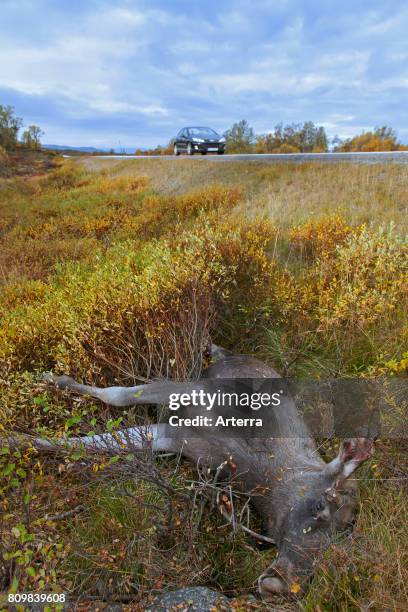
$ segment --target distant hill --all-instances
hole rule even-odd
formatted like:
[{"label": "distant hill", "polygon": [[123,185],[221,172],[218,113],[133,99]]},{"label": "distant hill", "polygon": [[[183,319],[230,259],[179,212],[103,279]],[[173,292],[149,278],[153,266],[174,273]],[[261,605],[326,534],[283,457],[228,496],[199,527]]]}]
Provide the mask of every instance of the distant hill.
[{"label": "distant hill", "polygon": [[107,152],[110,150],[108,149],[100,149],[93,147],[79,147],[66,145],[46,144],[42,144],[42,148],[46,149],[57,150],[68,150],[86,152],[92,153],[101,152]]},{"label": "distant hill", "polygon": [[42,144],[42,148],[59,151],[75,151],[85,153],[109,153],[112,149],[116,153],[134,153],[137,147],[106,148],[85,147],[64,145],[48,144]]}]

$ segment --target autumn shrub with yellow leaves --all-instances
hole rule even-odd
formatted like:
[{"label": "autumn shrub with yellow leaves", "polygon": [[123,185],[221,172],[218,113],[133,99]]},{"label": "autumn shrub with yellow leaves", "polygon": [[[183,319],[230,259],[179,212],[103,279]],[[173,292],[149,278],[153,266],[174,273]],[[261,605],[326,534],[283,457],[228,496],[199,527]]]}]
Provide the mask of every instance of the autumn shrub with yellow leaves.
[{"label": "autumn shrub with yellow leaves", "polygon": [[332,259],[335,255],[336,249],[342,245],[349,236],[357,231],[351,227],[346,223],[345,219],[338,215],[330,215],[314,220],[308,221],[290,230],[289,237],[291,244],[300,258],[306,262],[315,261],[319,259]]},{"label": "autumn shrub with yellow leaves", "polygon": [[[190,366],[182,364],[184,334],[190,334],[190,320],[198,316],[197,337],[192,344],[199,351],[205,350],[216,318],[235,290],[238,276],[242,288],[249,288],[243,301],[249,300],[249,290],[267,286],[269,266],[263,248],[268,237],[259,232],[246,233],[246,241],[237,230],[217,230],[211,226],[199,232],[178,237],[173,243],[167,240],[153,241],[144,247],[132,241],[124,241],[99,254],[93,264],[81,262],[61,264],[49,284],[28,285],[30,290],[37,288],[41,298],[4,313],[0,330],[0,360],[11,364],[16,369],[52,369],[71,372],[82,377],[95,377],[104,371],[107,382],[117,377],[130,380],[136,373],[145,377],[166,375],[178,377],[186,376]],[[158,353],[154,359],[149,352]]]}]

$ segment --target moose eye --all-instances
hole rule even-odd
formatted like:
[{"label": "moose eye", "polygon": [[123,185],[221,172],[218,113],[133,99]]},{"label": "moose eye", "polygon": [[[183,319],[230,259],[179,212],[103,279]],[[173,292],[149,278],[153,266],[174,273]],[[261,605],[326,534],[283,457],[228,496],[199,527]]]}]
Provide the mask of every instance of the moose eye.
[{"label": "moose eye", "polygon": [[319,518],[323,519],[328,517],[324,516],[326,515],[327,507],[325,501],[321,499],[319,499],[314,503],[313,512],[315,518]]}]

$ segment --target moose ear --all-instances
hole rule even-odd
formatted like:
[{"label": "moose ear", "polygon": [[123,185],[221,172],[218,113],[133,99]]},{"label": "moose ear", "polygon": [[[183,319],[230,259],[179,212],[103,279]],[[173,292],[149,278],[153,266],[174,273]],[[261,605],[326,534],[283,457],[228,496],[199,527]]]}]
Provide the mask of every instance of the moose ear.
[{"label": "moose ear", "polygon": [[343,441],[340,447],[339,452],[337,457],[327,465],[326,469],[328,475],[338,476],[341,478],[348,478],[361,464],[372,456],[374,452],[374,443],[372,439],[366,438],[351,438]]}]

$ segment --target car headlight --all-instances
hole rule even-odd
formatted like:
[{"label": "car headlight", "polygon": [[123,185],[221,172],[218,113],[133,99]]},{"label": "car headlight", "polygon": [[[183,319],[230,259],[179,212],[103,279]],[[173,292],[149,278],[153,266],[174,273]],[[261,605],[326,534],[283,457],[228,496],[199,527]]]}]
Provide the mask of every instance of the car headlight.
[{"label": "car headlight", "polygon": [[227,140],[223,137],[224,138],[220,138],[219,141],[220,145],[222,143],[223,145],[226,141]]},{"label": "car headlight", "polygon": [[193,138],[193,140],[192,138],[193,142],[203,143],[204,141],[203,139],[197,138]]}]

